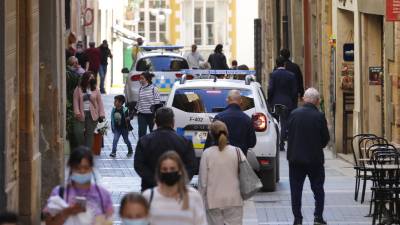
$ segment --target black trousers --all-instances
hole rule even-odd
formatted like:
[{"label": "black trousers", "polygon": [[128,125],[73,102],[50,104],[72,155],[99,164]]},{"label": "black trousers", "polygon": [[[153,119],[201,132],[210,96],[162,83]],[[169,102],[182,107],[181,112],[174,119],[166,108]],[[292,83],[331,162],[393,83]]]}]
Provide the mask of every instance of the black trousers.
[{"label": "black trousers", "polygon": [[324,199],[325,195],[324,191],[325,171],[323,164],[311,165],[305,165],[299,164],[289,163],[289,175],[291,194],[292,211],[295,218],[302,218],[301,208],[302,192],[305,179],[308,176],[314,196],[315,202],[315,207],[314,216],[322,219],[324,207]]},{"label": "black trousers", "polygon": [[149,127],[150,132],[152,132],[154,127],[154,115],[152,114],[147,114],[139,113],[138,116],[138,132],[139,138],[145,135],[146,135],[147,131],[147,127]]}]

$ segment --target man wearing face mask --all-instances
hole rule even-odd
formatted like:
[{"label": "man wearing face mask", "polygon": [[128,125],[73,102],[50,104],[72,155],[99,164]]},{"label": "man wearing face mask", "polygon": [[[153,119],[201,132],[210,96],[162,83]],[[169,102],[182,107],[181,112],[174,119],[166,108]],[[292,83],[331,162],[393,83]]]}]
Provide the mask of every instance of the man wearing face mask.
[{"label": "man wearing face mask", "polygon": [[156,186],[155,173],[156,166],[159,159],[162,154],[168,151],[173,150],[178,153],[182,160],[188,173],[189,180],[193,177],[195,166],[195,155],[192,142],[178,135],[173,128],[174,128],[174,114],[171,108],[163,107],[157,110],[155,116],[155,122],[158,128],[158,129],[149,134],[144,136],[138,141],[134,158],[134,167],[136,171],[142,179],[141,187],[143,191],[149,188]]},{"label": "man wearing face mask", "polygon": [[86,68],[86,62],[88,61],[87,58],[86,54],[84,54],[84,49],[85,51],[83,44],[83,42],[82,41],[78,41],[76,45],[76,51],[75,56],[78,60],[79,64],[82,68]]}]

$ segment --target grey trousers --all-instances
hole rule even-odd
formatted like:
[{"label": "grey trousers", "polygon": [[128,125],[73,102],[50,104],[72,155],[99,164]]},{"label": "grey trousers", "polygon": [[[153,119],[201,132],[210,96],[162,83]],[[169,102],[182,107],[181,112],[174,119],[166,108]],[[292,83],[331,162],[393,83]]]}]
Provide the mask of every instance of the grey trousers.
[{"label": "grey trousers", "polygon": [[209,225],[222,225],[226,224],[227,225],[242,225],[243,217],[243,208],[242,206],[239,206],[235,207],[230,207],[219,209],[208,209],[206,210],[207,220]]},{"label": "grey trousers", "polygon": [[89,111],[85,111],[85,121],[80,121],[76,119],[75,119],[73,127],[73,131],[75,136],[75,139],[78,145],[78,146],[83,145],[84,145],[91,149],[93,144],[94,134],[98,122],[93,120],[91,115]]}]

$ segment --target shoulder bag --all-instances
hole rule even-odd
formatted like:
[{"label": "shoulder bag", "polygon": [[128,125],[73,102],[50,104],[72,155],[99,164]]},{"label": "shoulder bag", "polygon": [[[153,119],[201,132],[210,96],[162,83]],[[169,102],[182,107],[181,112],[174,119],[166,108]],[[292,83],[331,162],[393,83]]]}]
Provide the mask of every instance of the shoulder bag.
[{"label": "shoulder bag", "polygon": [[262,188],[262,184],[260,180],[246,159],[242,160],[241,155],[238,148],[236,148],[236,151],[238,159],[238,166],[239,178],[240,192],[243,199],[244,200],[246,200],[250,198],[254,195]]}]

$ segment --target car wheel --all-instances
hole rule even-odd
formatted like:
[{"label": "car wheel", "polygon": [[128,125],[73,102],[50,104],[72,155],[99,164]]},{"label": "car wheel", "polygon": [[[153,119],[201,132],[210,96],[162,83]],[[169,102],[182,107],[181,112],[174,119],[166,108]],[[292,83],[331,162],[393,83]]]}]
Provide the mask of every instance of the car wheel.
[{"label": "car wheel", "polygon": [[260,189],[265,192],[270,192],[275,191],[276,187],[276,157],[275,160],[273,160],[271,161],[273,170],[261,170],[258,172],[259,176],[260,179],[263,185],[264,186]]}]

